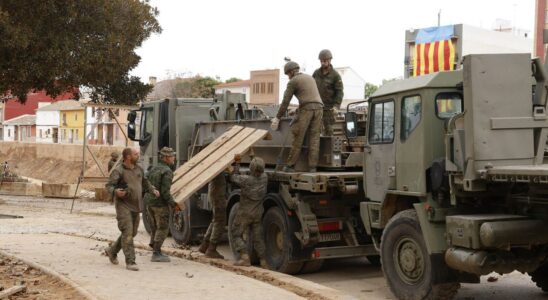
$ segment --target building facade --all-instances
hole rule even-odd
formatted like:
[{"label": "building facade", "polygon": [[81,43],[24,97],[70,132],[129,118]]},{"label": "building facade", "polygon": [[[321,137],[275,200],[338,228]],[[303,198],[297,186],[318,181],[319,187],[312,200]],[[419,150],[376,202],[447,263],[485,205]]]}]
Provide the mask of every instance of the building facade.
[{"label": "building facade", "polygon": [[218,84],[220,85],[215,86],[215,94],[222,94],[226,92],[234,93],[238,93],[245,94],[246,98],[246,102],[250,102],[250,80],[240,80],[242,81],[238,81],[229,83]]},{"label": "building facade", "polygon": [[73,144],[82,144],[84,136],[84,116],[85,110],[83,106],[79,103],[78,107],[60,108],[60,115],[59,136],[58,143]]},{"label": "building facade", "polygon": [[[86,124],[86,130],[88,137],[88,143],[91,144],[109,145],[126,146],[126,138],[120,127],[127,128],[127,118],[129,111],[125,109],[111,109],[111,112],[104,108],[86,106],[86,112],[87,117]],[[117,119],[120,125],[119,127],[116,121]]]},{"label": "building facade", "polygon": [[4,127],[5,133],[4,140],[7,141],[30,142],[35,142],[36,132],[36,116],[34,115],[27,114],[16,117],[4,122]]}]

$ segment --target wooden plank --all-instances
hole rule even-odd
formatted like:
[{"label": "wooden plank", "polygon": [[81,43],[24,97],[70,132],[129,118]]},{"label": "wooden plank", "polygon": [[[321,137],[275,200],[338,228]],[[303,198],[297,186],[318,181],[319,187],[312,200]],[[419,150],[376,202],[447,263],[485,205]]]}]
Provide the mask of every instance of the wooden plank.
[{"label": "wooden plank", "polygon": [[237,125],[232,127],[224,133],[218,138],[213,141],[210,145],[203,149],[188,161],[177,169],[174,173],[174,177],[173,182],[177,181],[181,177],[188,172],[213,152],[219,148],[228,141],[235,135],[239,132],[245,128]]},{"label": "wooden plank", "polygon": [[201,161],[194,164],[194,167],[185,174],[179,180],[172,183],[171,192],[174,195],[184,186],[190,181],[194,180],[198,176],[209,169],[207,168],[217,160],[221,159],[225,155],[224,151],[225,152],[239,144],[256,130],[253,128],[244,128],[223,145],[214,149],[207,157]]},{"label": "wooden plank", "polygon": [[258,130],[255,131],[241,142],[236,144],[236,146],[227,151],[227,149],[220,149],[218,151],[221,155],[220,159],[217,159],[205,169],[197,176],[192,178],[189,182],[180,189],[174,199],[180,204],[184,204],[184,201],[194,193],[207,184],[216,176],[233,163],[234,155],[238,154],[242,155],[249,150],[249,148],[258,141],[264,138],[268,134],[267,130]]},{"label": "wooden plank", "polygon": [[6,290],[0,292],[0,299],[2,299],[20,292],[26,290],[26,286],[24,285],[17,285],[19,286],[14,286]]}]

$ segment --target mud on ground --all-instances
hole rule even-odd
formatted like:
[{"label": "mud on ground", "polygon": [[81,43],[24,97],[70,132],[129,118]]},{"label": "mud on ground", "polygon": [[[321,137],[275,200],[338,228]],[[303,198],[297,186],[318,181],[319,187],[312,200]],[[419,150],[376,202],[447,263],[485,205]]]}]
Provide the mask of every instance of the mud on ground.
[{"label": "mud on ground", "polygon": [[10,296],[5,299],[27,299],[31,300],[62,299],[82,299],[82,295],[77,292],[76,290],[55,278],[29,266],[18,260],[14,260],[0,255],[0,292],[21,284],[26,286],[26,290]]}]

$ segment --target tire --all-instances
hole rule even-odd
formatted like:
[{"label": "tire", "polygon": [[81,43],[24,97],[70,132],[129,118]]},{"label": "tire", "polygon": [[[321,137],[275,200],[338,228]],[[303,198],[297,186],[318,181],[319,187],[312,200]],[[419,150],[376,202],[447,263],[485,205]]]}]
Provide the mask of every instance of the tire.
[{"label": "tire", "polygon": [[151,233],[151,221],[152,221],[149,217],[148,211],[145,206],[145,208],[142,212],[142,218],[143,224],[147,233],[150,235]]},{"label": "tire", "polygon": [[548,263],[541,266],[536,270],[533,272],[528,275],[530,275],[532,280],[537,286],[538,287],[542,289],[542,291],[548,293]]},{"label": "tire", "polygon": [[[234,247],[233,239],[232,235],[231,235],[235,217],[238,209],[239,209],[239,203],[235,203],[232,207],[229,214],[228,223],[228,234],[227,232],[230,248],[236,261],[240,259],[240,254]],[[250,262],[254,265],[259,264],[259,258],[257,254],[253,248],[253,243],[252,234],[247,230],[243,237],[246,242],[247,247],[247,251],[250,257]]]},{"label": "tire", "polygon": [[324,259],[319,259],[315,260],[305,261],[300,271],[301,274],[305,274],[318,272],[323,266],[324,262]]},{"label": "tire", "polygon": [[427,250],[416,211],[413,209],[400,212],[391,218],[384,230],[381,241],[381,257],[382,269],[391,291],[398,299],[405,300],[440,300],[451,299],[455,296],[460,285],[459,283],[450,283],[436,284],[436,278],[433,278],[438,268],[443,267],[433,265]]},{"label": "tire", "polygon": [[367,259],[372,266],[377,266],[375,267],[381,266],[381,260],[380,255],[369,255],[365,257],[367,258]]},{"label": "tire", "polygon": [[263,219],[263,226],[266,250],[265,257],[267,263],[270,269],[287,274],[297,274],[303,266],[303,262],[290,262],[292,248],[291,239],[291,235],[288,231],[288,227],[283,213],[281,209],[277,207],[271,207],[266,213]]},{"label": "tire", "polygon": [[190,214],[190,210],[188,209],[189,205],[189,200],[187,200],[185,209],[181,210],[180,212],[176,212],[170,209],[169,230],[176,243],[181,245],[190,244],[191,240]]}]

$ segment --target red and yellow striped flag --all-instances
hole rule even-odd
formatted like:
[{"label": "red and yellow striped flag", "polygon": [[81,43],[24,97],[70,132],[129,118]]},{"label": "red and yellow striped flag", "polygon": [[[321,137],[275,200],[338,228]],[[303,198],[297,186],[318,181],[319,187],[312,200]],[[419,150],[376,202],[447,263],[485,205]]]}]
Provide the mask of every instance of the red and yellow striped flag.
[{"label": "red and yellow striped flag", "polygon": [[448,25],[446,26],[442,26],[419,29],[415,39],[415,45],[413,61],[413,76],[418,76],[432,73],[440,71],[448,71],[454,69],[455,59],[455,49],[452,42],[452,38],[454,37],[454,25]]}]

